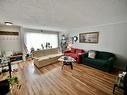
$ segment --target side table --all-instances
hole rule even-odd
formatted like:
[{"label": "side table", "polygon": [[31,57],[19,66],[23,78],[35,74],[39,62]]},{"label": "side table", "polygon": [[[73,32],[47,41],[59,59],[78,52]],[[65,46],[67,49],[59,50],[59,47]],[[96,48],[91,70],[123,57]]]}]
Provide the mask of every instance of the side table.
[{"label": "side table", "polygon": [[21,57],[24,55],[13,55],[15,56],[11,56],[9,57],[11,62],[19,60],[20,60],[24,59]]},{"label": "side table", "polygon": [[115,89],[116,87],[120,88],[124,90],[124,94],[125,92],[126,94],[123,95],[127,95],[127,91],[126,92],[127,88],[127,72],[121,72],[123,73],[119,73],[117,77],[116,82],[114,84],[113,93],[114,95]]},{"label": "side table", "polygon": [[73,64],[72,63],[76,61],[75,59],[69,56],[62,56],[57,60],[63,62],[62,68],[63,70],[64,65],[70,65],[72,70],[73,68]]}]

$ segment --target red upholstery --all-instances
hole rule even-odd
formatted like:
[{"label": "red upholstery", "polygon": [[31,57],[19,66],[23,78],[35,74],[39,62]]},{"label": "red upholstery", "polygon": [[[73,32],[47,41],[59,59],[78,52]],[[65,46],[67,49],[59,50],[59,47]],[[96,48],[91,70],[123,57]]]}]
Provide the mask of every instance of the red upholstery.
[{"label": "red upholstery", "polygon": [[77,62],[80,62],[80,58],[79,55],[83,53],[85,53],[85,51],[83,49],[71,48],[71,50],[68,50],[64,51],[64,55],[73,57]]},{"label": "red upholstery", "polygon": [[75,48],[71,48],[71,52],[74,53],[75,53],[76,49]]}]

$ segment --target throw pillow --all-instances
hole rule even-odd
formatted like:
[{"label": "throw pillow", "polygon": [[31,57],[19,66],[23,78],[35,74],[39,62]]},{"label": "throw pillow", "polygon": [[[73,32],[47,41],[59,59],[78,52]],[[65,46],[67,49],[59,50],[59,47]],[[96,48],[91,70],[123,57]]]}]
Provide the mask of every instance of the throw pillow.
[{"label": "throw pillow", "polygon": [[88,52],[88,57],[91,58],[95,58],[96,54],[95,51],[92,50]]}]

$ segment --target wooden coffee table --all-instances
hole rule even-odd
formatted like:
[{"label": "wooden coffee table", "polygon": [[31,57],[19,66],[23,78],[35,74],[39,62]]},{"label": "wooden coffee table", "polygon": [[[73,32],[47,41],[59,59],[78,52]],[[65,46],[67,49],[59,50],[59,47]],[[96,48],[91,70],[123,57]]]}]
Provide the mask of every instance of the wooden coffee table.
[{"label": "wooden coffee table", "polygon": [[72,63],[76,61],[75,59],[69,56],[62,56],[57,60],[60,61],[63,63],[62,68],[63,70],[64,65],[70,65],[72,70],[73,68],[73,64]]}]

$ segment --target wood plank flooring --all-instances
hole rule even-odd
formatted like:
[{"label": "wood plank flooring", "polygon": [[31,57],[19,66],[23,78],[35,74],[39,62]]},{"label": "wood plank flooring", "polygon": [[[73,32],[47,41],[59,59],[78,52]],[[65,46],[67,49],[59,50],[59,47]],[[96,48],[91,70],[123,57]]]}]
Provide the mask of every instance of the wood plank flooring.
[{"label": "wood plank flooring", "polygon": [[[33,61],[29,61],[27,62],[19,63],[18,66],[18,72],[16,72],[13,74],[18,76],[20,81],[21,87],[20,89],[15,89],[12,91],[13,95],[113,95],[112,92],[114,82],[116,78],[116,76],[112,74],[107,73],[81,64],[73,63],[74,68],[73,70],[68,66],[64,66],[64,68],[63,70],[61,69],[62,65],[62,63],[60,62],[49,65],[44,67],[40,69],[38,69],[33,65]],[[122,91],[117,89],[116,88],[115,95],[122,95]],[[1,78],[2,80],[2,77]]]}]

